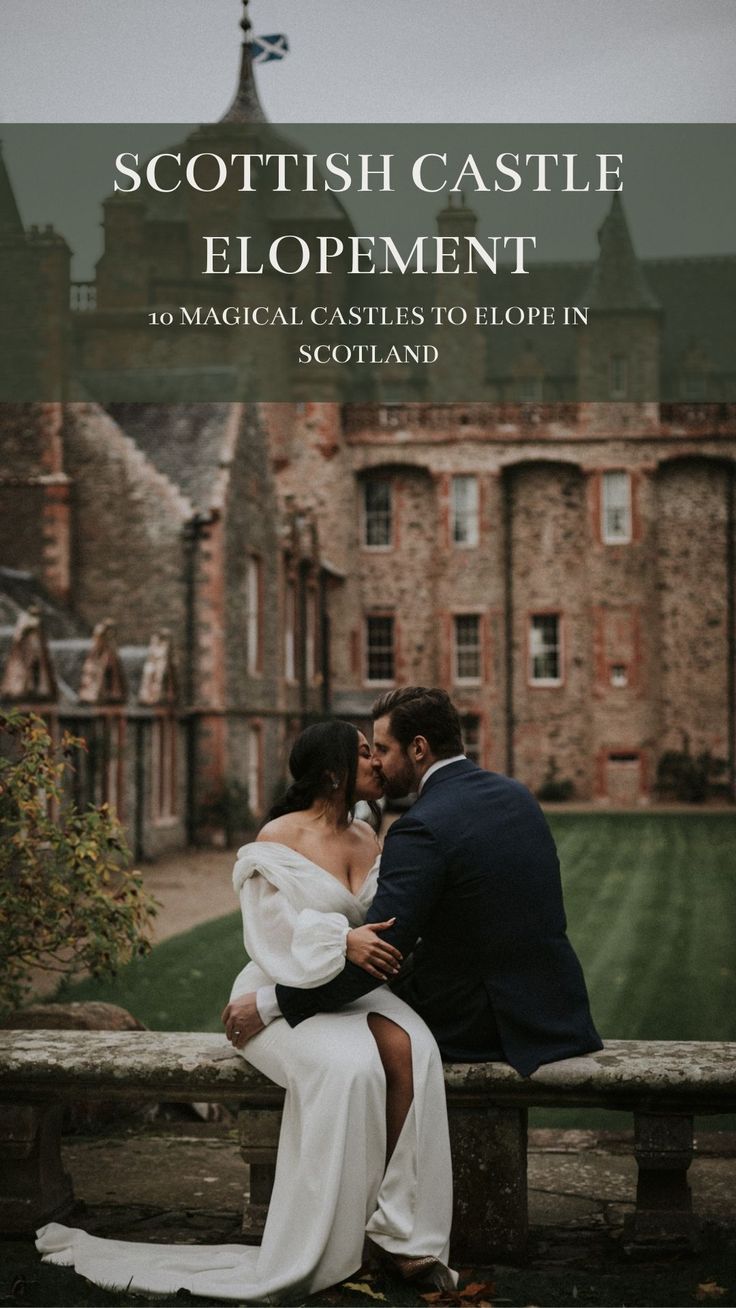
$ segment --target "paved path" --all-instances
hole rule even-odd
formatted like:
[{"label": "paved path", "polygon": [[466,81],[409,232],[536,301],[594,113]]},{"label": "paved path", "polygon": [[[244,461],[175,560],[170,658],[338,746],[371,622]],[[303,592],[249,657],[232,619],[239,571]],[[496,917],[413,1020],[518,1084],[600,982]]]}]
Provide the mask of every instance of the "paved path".
[{"label": "paved path", "polygon": [[154,926],[153,939],[157,943],[206,922],[239,910],[239,902],[232,888],[232,873],[235,857],[235,850],[190,849],[163,857],[150,864],[142,865],[145,886],[161,904]]}]

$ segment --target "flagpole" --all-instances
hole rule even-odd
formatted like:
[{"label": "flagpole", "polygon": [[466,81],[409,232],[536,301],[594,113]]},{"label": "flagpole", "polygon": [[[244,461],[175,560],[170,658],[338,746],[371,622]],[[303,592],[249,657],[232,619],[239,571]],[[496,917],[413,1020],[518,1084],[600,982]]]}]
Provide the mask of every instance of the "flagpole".
[{"label": "flagpole", "polygon": [[249,0],[242,0],[243,13],[240,22],[240,26],[244,34],[241,53],[240,75],[235,96],[227,112],[220,121],[224,123],[258,123],[268,121],[259,98],[253,69],[252,52],[252,25],[249,14]]}]

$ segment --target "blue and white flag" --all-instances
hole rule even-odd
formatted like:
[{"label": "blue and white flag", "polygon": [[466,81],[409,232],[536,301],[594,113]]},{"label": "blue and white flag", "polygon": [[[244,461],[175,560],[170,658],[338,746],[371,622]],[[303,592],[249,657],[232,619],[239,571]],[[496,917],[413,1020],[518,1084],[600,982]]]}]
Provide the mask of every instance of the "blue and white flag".
[{"label": "blue and white flag", "polygon": [[252,62],[257,64],[284,58],[289,49],[287,37],[283,34],[272,34],[254,37],[251,43],[251,54]]}]

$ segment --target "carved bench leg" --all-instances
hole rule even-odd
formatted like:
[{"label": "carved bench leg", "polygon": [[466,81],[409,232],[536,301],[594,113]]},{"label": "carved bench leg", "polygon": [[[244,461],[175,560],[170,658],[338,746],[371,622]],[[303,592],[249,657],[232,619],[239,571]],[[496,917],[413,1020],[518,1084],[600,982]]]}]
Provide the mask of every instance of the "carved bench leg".
[{"label": "carved bench leg", "polygon": [[631,1228],[634,1245],[651,1245],[686,1242],[690,1244],[695,1242],[697,1231],[692,1209],[691,1191],[687,1181],[687,1172],[693,1156],[693,1116],[689,1115],[635,1112],[635,1154],[638,1165],[636,1209]]},{"label": "carved bench leg", "polygon": [[514,1261],[524,1256],[528,1235],[527,1178],[527,1113],[525,1109],[510,1109],[464,1103],[454,1103],[451,1098],[449,1106],[450,1134],[453,1162],[454,1205],[451,1247],[451,1257],[455,1264],[466,1262]]},{"label": "carved bench leg", "polygon": [[237,1121],[239,1145],[242,1158],[249,1168],[250,1188],[246,1193],[241,1230],[246,1243],[259,1244],[262,1238],[274,1181],[276,1156],[281,1122],[281,1105],[270,1108],[252,1108],[245,1106],[239,1110]]},{"label": "carved bench leg", "polygon": [[3,1179],[0,1195],[0,1230],[6,1233],[28,1233],[48,1221],[65,1215],[73,1204],[73,1192],[71,1180],[62,1165],[60,1150],[63,1107],[57,1104],[32,1106],[0,1103],[0,1173]]}]

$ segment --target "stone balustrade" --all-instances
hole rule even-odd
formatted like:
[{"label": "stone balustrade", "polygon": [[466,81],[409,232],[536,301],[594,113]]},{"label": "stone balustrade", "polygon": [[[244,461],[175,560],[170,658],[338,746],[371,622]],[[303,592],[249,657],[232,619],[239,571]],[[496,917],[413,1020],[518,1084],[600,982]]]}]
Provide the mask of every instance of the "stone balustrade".
[{"label": "stone balustrade", "polygon": [[[601,1052],[543,1066],[528,1080],[503,1063],[445,1065],[456,1190],[453,1253],[456,1260],[482,1262],[523,1257],[527,1234],[526,1123],[529,1106],[621,1108],[634,1113],[634,1149],[639,1169],[636,1210],[629,1238],[643,1244],[692,1242],[697,1234],[686,1173],[693,1154],[693,1115],[736,1111],[736,1043],[609,1041]],[[29,1230],[49,1219],[62,1217],[73,1203],[73,1190],[59,1157],[63,1102],[84,1100],[217,1101],[238,1104],[241,1153],[250,1168],[250,1187],[243,1217],[244,1240],[259,1241],[272,1185],[283,1092],[234,1053],[221,1034],[196,1033],[52,1031],[4,1031],[0,1033],[0,1160],[6,1183],[0,1202],[0,1230]]]}]

